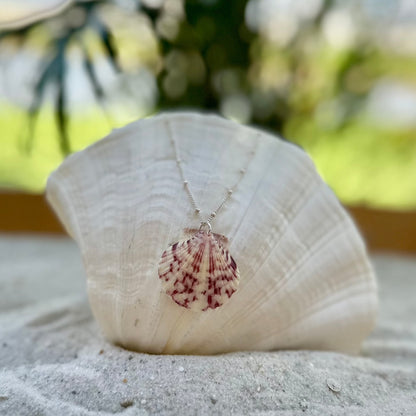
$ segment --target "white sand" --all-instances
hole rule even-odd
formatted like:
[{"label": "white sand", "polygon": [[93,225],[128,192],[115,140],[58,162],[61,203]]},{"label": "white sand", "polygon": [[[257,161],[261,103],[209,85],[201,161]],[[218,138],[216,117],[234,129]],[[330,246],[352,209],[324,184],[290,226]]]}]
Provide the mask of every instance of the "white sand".
[{"label": "white sand", "polygon": [[380,279],[381,310],[377,328],[364,345],[362,357],[353,357],[329,352],[289,351],[262,353],[241,353],[207,357],[185,356],[161,356],[133,353],[111,345],[103,340],[90,312],[85,291],[85,280],[78,251],[74,243],[64,238],[15,237],[3,235],[0,239],[0,415],[108,415],[118,413],[125,415],[246,415],[416,415],[416,258],[377,255],[374,260]]}]

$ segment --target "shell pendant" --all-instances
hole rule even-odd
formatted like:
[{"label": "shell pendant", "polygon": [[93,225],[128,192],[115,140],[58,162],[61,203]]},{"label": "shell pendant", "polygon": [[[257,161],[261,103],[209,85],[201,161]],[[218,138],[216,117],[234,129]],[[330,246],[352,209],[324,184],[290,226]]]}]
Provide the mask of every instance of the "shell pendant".
[{"label": "shell pendant", "polygon": [[236,290],[239,282],[239,270],[234,260],[226,248],[222,245],[220,237],[208,230],[203,230],[202,226],[190,239],[170,245],[163,253],[159,263],[158,273],[165,291],[179,306],[195,311],[205,311],[222,306],[233,294]]}]

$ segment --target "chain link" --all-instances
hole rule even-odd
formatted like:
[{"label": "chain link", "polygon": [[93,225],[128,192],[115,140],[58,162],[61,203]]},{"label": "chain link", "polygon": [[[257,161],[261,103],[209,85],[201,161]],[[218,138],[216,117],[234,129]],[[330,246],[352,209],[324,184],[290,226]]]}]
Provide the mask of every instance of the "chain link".
[{"label": "chain link", "polygon": [[255,153],[255,148],[250,151],[250,156],[247,161],[245,168],[241,168],[239,171],[239,178],[232,187],[228,189],[226,194],[222,201],[216,210],[212,211],[208,218],[205,221],[202,216],[201,211],[197,204],[193,194],[189,186],[189,181],[185,177],[184,172],[182,166],[183,162],[180,158],[177,144],[174,137],[169,121],[166,121],[168,131],[170,140],[171,140],[175,155],[176,163],[177,164],[184,187],[195,213],[200,218],[201,225],[208,225],[209,229],[211,229],[211,224],[212,222],[226,203],[231,197],[234,192],[237,188],[245,174],[248,167],[254,157]]}]

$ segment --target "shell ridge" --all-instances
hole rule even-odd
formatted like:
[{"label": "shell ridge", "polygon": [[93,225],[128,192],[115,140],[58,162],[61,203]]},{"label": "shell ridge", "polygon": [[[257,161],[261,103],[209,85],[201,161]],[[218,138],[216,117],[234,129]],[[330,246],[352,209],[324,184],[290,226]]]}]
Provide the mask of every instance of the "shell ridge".
[{"label": "shell ridge", "polygon": [[[80,246],[81,251],[84,247],[84,243],[82,237],[81,231],[78,222],[73,220],[79,218],[75,214],[73,205],[70,201],[70,199],[65,191],[65,188],[59,187],[55,176],[51,176],[48,178],[47,185],[48,191],[46,195],[47,200],[57,213],[60,220],[64,225],[68,233]],[[62,213],[66,211],[73,215],[68,215],[65,217],[63,217]],[[63,210],[59,209],[59,205],[65,208]],[[67,221],[66,217],[68,217],[71,221]],[[56,196],[54,192],[57,194]]]},{"label": "shell ridge", "polygon": [[[273,326],[271,331],[259,341],[262,345],[267,344],[268,340],[275,338],[278,333],[281,339],[283,339],[286,332],[292,330],[300,322],[306,318],[310,319],[324,310],[335,305],[340,304],[340,297],[336,297],[327,303],[317,304],[311,304],[311,308],[305,308],[305,312],[295,318],[297,319],[288,320],[285,326],[276,328]],[[293,348],[304,348],[307,343],[307,335],[309,334],[304,335],[305,330],[299,332],[298,346]],[[211,339],[201,339],[198,343],[192,344],[191,351],[200,351]],[[367,291],[361,290],[354,295],[349,296],[345,301],[351,302],[351,299],[362,296]],[[247,340],[247,333],[243,332],[238,335],[237,340]],[[251,326],[249,332],[252,332],[258,326],[258,322],[255,326]],[[277,348],[287,348],[283,344]],[[335,333],[337,330],[337,326],[332,329]],[[256,349],[256,343],[253,344],[254,348]],[[186,346],[185,341],[182,345]],[[231,338],[231,344],[233,339]],[[235,337],[233,341],[236,341]]]},{"label": "shell ridge", "polygon": [[[280,279],[273,291],[273,294],[276,294],[285,289],[297,271],[302,270],[303,267],[307,267],[308,262],[315,257],[322,251],[326,252],[328,249],[328,245],[333,241],[333,237],[325,240],[325,244],[320,244],[317,250],[311,253],[305,250],[306,256],[305,254],[298,258],[292,265],[289,269],[285,269],[284,279]],[[227,326],[231,325],[233,320],[243,318],[250,315],[257,306],[253,303],[252,307],[246,307],[243,311],[238,313],[236,312],[233,317],[229,320],[232,321],[225,324]],[[342,223],[338,223],[333,227],[332,227],[330,232],[337,236],[343,234],[338,234],[338,229],[344,225]],[[255,272],[254,279],[256,274],[261,272],[261,267]],[[277,241],[280,242],[281,238]]]},{"label": "shell ridge", "polygon": [[[317,190],[326,192],[328,189],[326,184],[322,181],[316,181],[311,183],[315,187],[309,186],[305,187],[307,193],[304,195],[308,203],[300,205],[300,209],[290,218],[286,216],[284,212],[279,213],[283,216],[284,221],[283,222],[286,226],[279,234],[279,238],[275,240],[274,244],[268,251],[265,257],[263,257],[258,262],[265,265],[272,254],[273,254],[276,248],[283,240],[289,228],[287,225],[302,213],[308,208],[308,204],[314,199],[308,196],[312,194],[315,198],[318,194]],[[280,287],[273,292],[276,293],[284,288],[284,285],[289,282],[290,279],[293,275],[293,270],[297,271],[297,268],[305,262],[310,259],[311,255],[316,255],[316,253],[311,253],[307,251],[312,249],[304,245],[302,241],[298,239],[298,242],[305,247],[304,253],[309,253],[307,257],[301,256],[294,261],[289,269],[285,269],[285,281],[277,285]],[[330,234],[331,240],[337,233],[337,229],[345,224],[338,222],[323,236],[326,237]],[[248,306],[242,313],[235,313],[235,317],[239,319],[243,316],[249,315],[252,311]],[[262,272],[262,267],[256,269],[252,275],[251,279],[255,279],[258,274]],[[277,231],[272,226],[270,230],[271,235]],[[319,251],[321,251],[321,247],[319,247]],[[345,221],[345,214],[343,218]]]},{"label": "shell ridge", "polygon": [[[246,308],[241,312],[239,314],[235,314],[231,319],[224,324],[224,327],[228,327],[233,324],[234,319],[242,319],[247,316],[253,313],[254,306],[250,308]],[[367,281],[371,282],[372,271],[371,267],[368,267],[365,274],[360,274],[360,280],[357,280],[357,282],[367,287]],[[277,293],[282,290],[293,276],[297,269],[296,267],[291,269],[291,273],[288,275],[286,270],[285,276],[288,277],[288,281],[283,282],[273,293]],[[286,326],[289,328],[298,320],[300,320],[311,314],[310,309],[309,311],[302,314],[294,321],[290,320],[291,323]],[[319,252],[328,250],[327,244],[330,244],[332,240],[330,239],[326,241],[326,245],[321,245],[319,249],[314,254],[315,257]],[[307,266],[308,262],[312,257],[310,256],[302,256],[302,263],[303,267]],[[344,285],[342,283],[341,286],[337,285],[337,290],[342,291]],[[279,328],[279,330],[272,333],[275,335],[281,333]],[[364,276],[368,277],[363,283],[362,279]],[[322,309],[321,303],[319,303],[319,309]],[[373,287],[370,292],[374,294]],[[338,224],[339,227],[343,224]],[[354,275],[358,275],[355,272]],[[311,306],[314,306],[313,302]],[[329,302],[328,305],[332,305]],[[198,345],[204,345],[202,343]],[[324,295],[327,297],[329,295]],[[350,281],[347,282],[350,284]]]},{"label": "shell ridge", "polygon": [[[241,231],[241,227],[244,222],[244,219],[251,206],[251,205],[255,199],[256,196],[260,187],[259,184],[263,181],[269,170],[270,165],[274,162],[274,158],[277,151],[281,148],[282,144],[279,142],[278,146],[276,146],[273,152],[273,156],[272,156],[267,164],[264,164],[263,168],[263,172],[258,179],[257,182],[255,189],[250,198],[250,200],[246,206],[239,222],[236,227],[234,232],[234,236],[233,240],[238,238],[239,232]],[[252,163],[254,160],[253,158]]]},{"label": "shell ridge", "polygon": [[[266,341],[276,336],[276,334],[283,334],[295,326],[300,322],[306,318],[311,319],[316,315],[325,310],[329,309],[333,306],[337,305],[341,305],[343,303],[351,303],[352,300],[360,297],[367,292],[365,287],[360,288],[360,290],[356,289],[355,293],[348,292],[348,297],[346,298],[340,295],[345,295],[346,290],[344,293],[342,290],[334,296],[330,298],[326,297],[324,302],[320,303],[311,303],[310,307],[305,309],[303,313],[296,317],[296,319],[288,321],[284,327],[280,327],[276,332],[271,331],[264,339]],[[334,327],[333,331],[336,332],[338,329],[338,327]],[[373,325],[369,324],[367,325],[371,328]],[[302,339],[302,343],[304,343],[306,339]],[[354,320],[352,317],[350,321]],[[370,272],[368,275],[371,276]],[[363,283],[362,286],[365,286]]]},{"label": "shell ridge", "polygon": [[[282,241],[286,235],[286,233],[289,229],[288,224],[291,224],[291,220],[292,220],[298,216],[306,210],[311,199],[308,197],[307,203],[301,205],[299,210],[294,214],[292,218],[287,217],[283,212],[281,214],[283,217],[286,227],[282,229],[279,238],[275,240],[273,245],[267,254],[268,255],[260,260],[262,264],[266,263],[269,258],[272,254],[276,248]],[[291,273],[295,267],[301,265],[306,261],[311,258],[311,255],[316,255],[316,253],[310,253],[311,247],[306,246],[301,239],[297,238],[297,242],[304,247],[304,253],[309,254],[305,257],[303,254],[301,257],[297,257],[296,262],[293,262],[290,268],[285,270],[285,276],[287,277],[287,281],[291,278]],[[328,232],[333,238],[332,233],[336,235],[337,227],[344,224],[337,222]],[[316,196],[316,188],[309,186],[307,188],[308,192],[307,196],[311,195]],[[261,268],[258,268],[253,275],[251,279],[255,279],[257,274],[261,272]],[[324,190],[326,190],[326,185],[321,183],[316,184],[314,185],[319,185],[317,189],[322,189],[322,185],[324,186]],[[321,250],[321,246],[319,246],[319,251]],[[329,235],[325,235],[324,238],[328,236]]]}]

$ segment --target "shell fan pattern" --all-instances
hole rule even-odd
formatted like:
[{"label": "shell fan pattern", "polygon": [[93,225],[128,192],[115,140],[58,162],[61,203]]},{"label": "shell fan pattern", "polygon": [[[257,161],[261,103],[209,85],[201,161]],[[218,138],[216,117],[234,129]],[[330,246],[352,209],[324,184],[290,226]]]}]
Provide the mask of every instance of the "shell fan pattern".
[{"label": "shell fan pattern", "polygon": [[188,309],[204,311],[222,306],[224,302],[230,298],[237,289],[239,278],[239,272],[235,262],[226,249],[217,241],[212,232],[201,230],[191,238],[183,242],[173,244],[163,254],[159,266],[159,276],[167,294],[179,305]]},{"label": "shell fan pattern", "polygon": [[[376,279],[362,239],[353,222],[334,194],[321,178],[309,156],[300,148],[273,135],[216,116],[185,112],[164,114],[128,124],[87,148],[68,157],[49,177],[46,192],[47,199],[70,235],[78,243],[86,272],[88,297],[92,312],[106,340],[131,350],[161,354],[213,354],[248,350],[315,349],[357,353],[364,339],[374,326],[378,303]],[[218,207],[229,189],[234,190],[212,223],[212,232],[198,232],[200,222],[184,188],[184,178],[188,181],[203,220]],[[180,156],[183,174],[178,170],[176,153]]]}]

